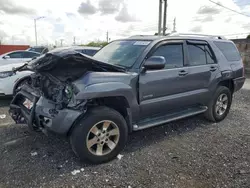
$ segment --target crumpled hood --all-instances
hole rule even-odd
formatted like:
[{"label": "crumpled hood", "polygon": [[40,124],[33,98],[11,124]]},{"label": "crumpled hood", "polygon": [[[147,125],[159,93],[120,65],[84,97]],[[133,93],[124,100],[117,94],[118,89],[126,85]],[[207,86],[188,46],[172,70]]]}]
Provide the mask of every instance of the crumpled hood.
[{"label": "crumpled hood", "polygon": [[101,62],[95,59],[94,58],[80,53],[68,48],[62,48],[64,49],[59,48],[61,49],[57,49],[50,51],[50,52],[43,55],[30,62],[29,62],[27,67],[28,69],[40,72],[45,71],[50,71],[57,68],[63,68],[67,67],[69,68],[76,65],[80,67],[84,64],[95,65],[103,67],[105,69],[110,70],[114,70],[124,72],[124,70],[122,71],[123,68],[103,62]]}]

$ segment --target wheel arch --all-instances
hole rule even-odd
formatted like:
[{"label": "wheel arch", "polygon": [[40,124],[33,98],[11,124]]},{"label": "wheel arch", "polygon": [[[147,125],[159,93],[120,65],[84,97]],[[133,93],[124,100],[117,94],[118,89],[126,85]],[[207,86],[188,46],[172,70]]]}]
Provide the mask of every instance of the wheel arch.
[{"label": "wheel arch", "polygon": [[28,79],[30,79],[30,75],[25,75],[27,76],[24,76],[16,80],[16,81],[13,88],[13,94],[14,94],[16,89],[18,85],[19,84],[25,80]]},{"label": "wheel arch", "polygon": [[234,83],[232,79],[227,79],[229,80],[223,80],[219,82],[218,86],[224,86],[228,88],[229,88],[229,89],[231,92],[232,95],[234,92]]}]

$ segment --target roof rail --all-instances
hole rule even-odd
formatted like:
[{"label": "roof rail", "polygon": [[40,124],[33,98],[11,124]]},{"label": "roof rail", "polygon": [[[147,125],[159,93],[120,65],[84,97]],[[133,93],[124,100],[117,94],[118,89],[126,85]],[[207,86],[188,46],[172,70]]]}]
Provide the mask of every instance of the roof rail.
[{"label": "roof rail", "polygon": [[200,34],[186,33],[171,33],[168,35],[166,36],[190,36],[203,37],[214,38],[221,39],[225,39],[223,40],[227,39],[223,36],[213,35]]},{"label": "roof rail", "polygon": [[130,36],[129,38],[138,37],[150,37],[154,36],[157,37],[157,35],[132,35],[134,36]]}]

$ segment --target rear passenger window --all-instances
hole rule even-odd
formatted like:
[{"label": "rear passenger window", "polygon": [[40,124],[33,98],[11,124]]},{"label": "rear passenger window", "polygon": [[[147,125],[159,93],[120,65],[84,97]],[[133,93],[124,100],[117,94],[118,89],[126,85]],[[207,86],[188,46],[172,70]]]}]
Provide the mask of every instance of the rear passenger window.
[{"label": "rear passenger window", "polygon": [[188,44],[189,61],[189,66],[193,66],[202,65],[211,64],[215,63],[215,59],[211,50],[208,45],[204,43],[205,44],[195,44],[191,43],[193,44]]},{"label": "rear passenger window", "polygon": [[236,47],[230,42],[223,42],[217,41],[213,43],[220,49],[220,50],[229,62],[230,61],[239,61],[240,59],[241,58],[239,53]]},{"label": "rear passenger window", "polygon": [[161,56],[165,57],[166,61],[165,69],[175,68],[182,67],[183,67],[183,49],[182,44],[166,44],[168,45],[161,46],[158,48],[156,50],[152,55],[153,56]]},{"label": "rear passenger window", "polygon": [[206,58],[205,47],[204,45],[188,44],[189,60],[189,64],[190,66],[205,65],[206,63]]}]

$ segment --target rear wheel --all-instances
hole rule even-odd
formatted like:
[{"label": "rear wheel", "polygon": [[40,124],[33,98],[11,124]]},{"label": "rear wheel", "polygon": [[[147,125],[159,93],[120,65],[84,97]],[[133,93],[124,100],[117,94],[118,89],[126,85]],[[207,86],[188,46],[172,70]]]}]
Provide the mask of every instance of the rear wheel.
[{"label": "rear wheel", "polygon": [[208,106],[208,110],[205,113],[205,117],[209,120],[214,122],[218,122],[223,120],[227,115],[230,109],[232,100],[232,94],[230,90],[227,87],[223,86],[219,86],[215,93],[214,97],[213,97]]},{"label": "rear wheel", "polygon": [[127,140],[128,132],[127,126],[125,121],[122,115],[116,111],[112,109],[105,107],[97,107],[97,108],[90,110],[80,122],[76,125],[71,133],[70,137],[71,145],[73,150],[80,159],[86,161],[93,163],[101,163],[109,161],[116,157],[121,151],[125,146]]}]

